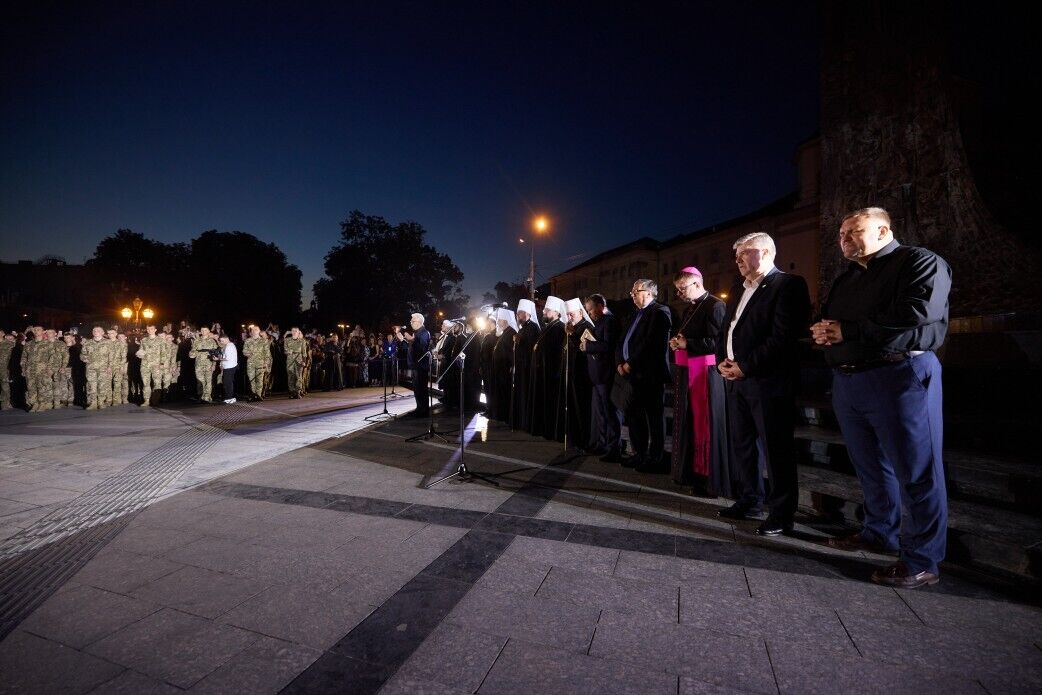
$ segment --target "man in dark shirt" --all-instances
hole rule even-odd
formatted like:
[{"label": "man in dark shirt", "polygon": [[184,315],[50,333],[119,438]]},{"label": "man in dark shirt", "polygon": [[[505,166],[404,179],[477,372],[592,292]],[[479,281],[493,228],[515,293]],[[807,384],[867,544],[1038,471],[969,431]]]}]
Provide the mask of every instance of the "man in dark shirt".
[{"label": "man in dark shirt", "polygon": [[[875,583],[907,589],[939,582],[938,565],[945,556],[947,525],[947,502],[942,459],[942,407],[941,368],[934,351],[942,345],[947,332],[951,269],[943,259],[926,249],[900,245],[893,236],[890,217],[882,208],[863,208],[850,213],[842,220],[839,239],[843,254],[852,263],[835,281],[822,308],[823,319],[810,327],[815,342],[825,347],[826,360],[833,368],[833,406],[864,493],[865,527],[858,533],[830,541],[831,546],[848,550],[899,550],[899,561],[872,574]],[[909,512],[902,532],[902,502]]]},{"label": "man in dark shirt", "polygon": [[619,322],[615,315],[607,309],[604,295],[594,293],[584,303],[594,325],[593,340],[581,340],[580,349],[587,354],[587,367],[592,386],[591,401],[592,421],[591,450],[603,454],[601,461],[621,463],[620,421],[615,407],[610,398],[611,390],[616,366],[614,360],[620,332]]},{"label": "man in dark shirt", "polygon": [[424,326],[425,320],[423,314],[413,313],[410,319],[410,327],[413,332],[404,334],[396,328],[396,336],[399,340],[408,342],[408,366],[413,372],[413,390],[416,402],[416,407],[411,416],[416,417],[428,417],[430,410],[428,381],[431,368],[431,361],[429,353],[431,337],[429,332]]}]

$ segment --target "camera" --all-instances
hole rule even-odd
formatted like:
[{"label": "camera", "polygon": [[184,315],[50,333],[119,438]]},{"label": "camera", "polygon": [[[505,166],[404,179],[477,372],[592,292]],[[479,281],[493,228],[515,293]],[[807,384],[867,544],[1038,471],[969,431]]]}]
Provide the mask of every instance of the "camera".
[{"label": "camera", "polygon": [[215,348],[211,348],[206,350],[211,360],[219,360],[223,359],[224,349],[219,347]]}]

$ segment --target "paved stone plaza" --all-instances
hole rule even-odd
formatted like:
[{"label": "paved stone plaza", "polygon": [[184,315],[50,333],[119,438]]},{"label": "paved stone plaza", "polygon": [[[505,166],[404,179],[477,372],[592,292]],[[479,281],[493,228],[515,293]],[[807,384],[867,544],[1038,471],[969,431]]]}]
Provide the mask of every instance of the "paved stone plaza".
[{"label": "paved stone plaza", "polygon": [[[644,476],[474,417],[467,425],[466,465],[498,482],[453,479],[425,490],[424,484],[454,471],[459,461],[455,439],[406,442],[427,429],[427,421],[404,419],[372,425],[364,419],[382,411],[376,390],[360,389],[294,401],[146,409],[125,406],[99,411],[0,412],[0,621],[0,692],[7,693],[450,693],[1035,692],[1042,690],[1042,613],[1007,591],[949,570],[937,587],[907,592],[875,587],[866,576],[887,557],[838,553],[823,543],[829,528],[804,517],[791,538],[758,539],[754,521],[725,523],[714,514],[726,501],[692,498],[660,476]],[[412,398],[390,402],[393,414],[411,410]],[[458,428],[458,419],[438,418],[439,430]]]}]

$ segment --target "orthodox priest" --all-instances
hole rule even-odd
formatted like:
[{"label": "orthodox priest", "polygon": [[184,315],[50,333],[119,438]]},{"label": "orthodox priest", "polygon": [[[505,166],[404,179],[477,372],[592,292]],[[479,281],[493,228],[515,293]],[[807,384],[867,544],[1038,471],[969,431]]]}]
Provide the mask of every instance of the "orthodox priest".
[{"label": "orthodox priest", "polygon": [[566,303],[566,326],[567,340],[563,360],[562,390],[558,402],[560,411],[558,417],[559,428],[557,440],[566,441],[570,448],[583,449],[589,448],[590,436],[592,383],[588,373],[586,353],[581,350],[581,340],[584,335],[592,336],[594,326],[580,298],[573,298]]},{"label": "orthodox priest", "polygon": [[543,311],[545,324],[533,348],[531,361],[528,400],[528,430],[531,435],[555,439],[558,429],[557,419],[563,351],[566,336],[562,319],[566,309],[564,301],[557,297],[548,296]]},{"label": "orthodox priest", "polygon": [[517,325],[514,312],[506,308],[498,308],[494,317],[496,324],[496,339],[493,352],[490,374],[489,405],[488,413],[490,418],[505,422],[510,422],[512,397],[517,388],[514,379],[515,337],[517,333]]},{"label": "orthodox priest", "polygon": [[529,430],[530,426],[528,406],[530,401],[529,396],[532,358],[534,347],[539,337],[541,328],[537,316],[537,312],[534,302],[529,299],[521,299],[516,313],[517,331],[515,338],[515,361],[513,414],[510,423],[513,429]]}]

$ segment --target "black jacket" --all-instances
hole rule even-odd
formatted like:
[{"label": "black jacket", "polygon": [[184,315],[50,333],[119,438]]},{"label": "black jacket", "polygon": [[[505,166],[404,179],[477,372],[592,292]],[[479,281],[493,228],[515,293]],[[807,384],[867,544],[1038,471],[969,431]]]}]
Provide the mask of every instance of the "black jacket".
[{"label": "black jacket", "polygon": [[[781,379],[788,382],[794,380],[799,371],[798,340],[807,336],[811,308],[806,281],[800,276],[783,272],[775,268],[765,276],[750,298],[732,333],[733,350],[735,359],[746,378],[767,381]],[[716,348],[718,363],[727,359],[727,334],[745,288],[741,280],[732,287],[727,303],[726,313]]]},{"label": "black jacket", "polygon": [[612,313],[605,313],[600,320],[594,326],[591,332],[595,336],[595,341],[586,343],[587,367],[591,382],[596,385],[602,385],[611,384],[616,370],[615,358],[621,330],[618,318]]},{"label": "black jacket", "polygon": [[430,358],[424,359],[424,357],[430,348],[431,337],[429,331],[424,327],[422,327],[415,333],[413,341],[409,344],[408,355],[408,366],[418,371],[425,372],[430,371]]},{"label": "black jacket", "polygon": [[[636,314],[626,329],[620,333],[616,351],[616,358],[619,364],[628,362],[631,370],[629,377],[635,381],[653,383],[667,383],[671,380],[669,362],[669,341],[672,322],[670,309],[666,305],[653,301],[643,311]],[[640,317],[629,343],[629,360],[623,358],[625,339],[630,327]]]}]

